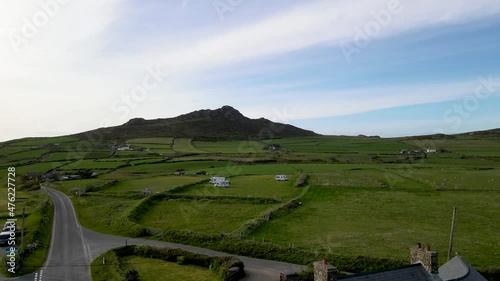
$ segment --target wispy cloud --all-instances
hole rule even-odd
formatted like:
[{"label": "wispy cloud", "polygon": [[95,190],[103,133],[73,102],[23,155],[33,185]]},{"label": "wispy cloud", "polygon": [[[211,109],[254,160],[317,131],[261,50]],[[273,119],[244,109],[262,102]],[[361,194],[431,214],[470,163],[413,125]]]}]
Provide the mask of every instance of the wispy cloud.
[{"label": "wispy cloud", "polygon": [[[283,9],[270,14],[258,15],[269,3],[265,1],[248,2],[233,13],[230,20],[219,22],[213,9],[209,11],[217,22],[195,28],[196,18],[178,16],[157,24],[154,34],[143,23],[148,17],[134,18],[127,1],[112,0],[94,1],[67,1],[42,29],[16,52],[11,43],[12,34],[22,32],[25,18],[29,20],[42,9],[37,1],[4,0],[0,2],[0,93],[4,98],[0,119],[10,121],[2,123],[0,139],[41,134],[48,131],[76,132],[97,127],[101,117],[114,114],[110,108],[113,101],[129,91],[142,78],[146,67],[159,63],[164,71],[177,73],[177,79],[158,88],[144,105],[135,109],[130,116],[167,117],[198,108],[225,104],[242,105],[252,117],[266,116],[276,104],[286,106],[296,119],[346,114],[404,105],[418,104],[461,97],[468,92],[473,81],[453,81],[434,83],[423,81],[416,81],[408,86],[388,85],[365,88],[354,86],[341,90],[335,87],[328,89],[317,89],[312,85],[320,78],[309,75],[296,79],[281,81],[262,81],[248,87],[248,75],[276,72],[299,65],[307,68],[307,62],[295,59],[294,54],[327,48],[339,50],[340,43],[356,41],[355,31],[373,20],[373,13],[385,8],[393,0],[320,0],[297,4],[282,5]],[[400,0],[401,11],[373,40],[381,40],[415,31],[474,22],[500,14],[500,6],[496,0],[479,0],[471,4],[468,0],[416,1]],[[176,12],[182,7],[182,13],[195,12],[196,3],[181,0],[170,2]],[[244,14],[247,9],[255,15],[240,21],[236,20],[239,13]],[[207,79],[213,79],[219,86],[202,87]],[[273,106],[251,103],[251,100],[269,101]],[[190,21],[190,30],[181,21]],[[117,124],[124,120],[113,118]],[[253,68],[237,70],[243,66]],[[164,37],[158,30],[165,30]],[[234,78],[233,83],[223,84]],[[243,95],[254,97],[244,99]]]},{"label": "wispy cloud", "polygon": [[162,61],[174,68],[179,69],[208,68],[237,63],[258,58],[295,51],[323,44],[333,45],[356,40],[356,28],[362,28],[369,22],[374,20],[373,13],[387,8],[388,2],[399,2],[402,10],[399,16],[395,16],[390,25],[380,32],[379,38],[397,35],[406,32],[432,26],[458,24],[498,14],[500,13],[500,6],[496,0],[480,0],[471,5],[465,0],[438,2],[427,0],[417,2],[413,1],[361,0],[359,1],[318,1],[291,8],[273,16],[256,22],[236,27],[222,34],[213,34],[202,38],[198,38],[186,45],[191,46],[180,50],[168,50],[167,54],[162,56]]}]

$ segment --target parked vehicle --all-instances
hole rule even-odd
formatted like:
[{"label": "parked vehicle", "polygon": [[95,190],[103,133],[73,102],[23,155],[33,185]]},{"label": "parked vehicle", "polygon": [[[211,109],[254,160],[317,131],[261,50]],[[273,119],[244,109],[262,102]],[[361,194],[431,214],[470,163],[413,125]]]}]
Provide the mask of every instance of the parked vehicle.
[{"label": "parked vehicle", "polygon": [[275,179],[278,181],[286,181],[288,180],[286,175],[276,175]]},{"label": "parked vehicle", "polygon": [[15,231],[16,229],[16,223],[13,221],[9,221],[4,223],[3,230],[1,231]]},{"label": "parked vehicle", "polygon": [[8,242],[10,237],[11,237],[11,232],[1,232],[0,235],[0,245],[5,246],[3,245],[7,245]]},{"label": "parked vehicle", "polygon": [[227,181],[226,180],[226,178],[224,177],[211,177],[210,182],[210,183],[215,184],[219,182]]},{"label": "parked vehicle", "polygon": [[224,181],[216,182],[214,185],[214,187],[220,188],[223,187],[228,187],[230,186],[230,182],[226,180]]}]

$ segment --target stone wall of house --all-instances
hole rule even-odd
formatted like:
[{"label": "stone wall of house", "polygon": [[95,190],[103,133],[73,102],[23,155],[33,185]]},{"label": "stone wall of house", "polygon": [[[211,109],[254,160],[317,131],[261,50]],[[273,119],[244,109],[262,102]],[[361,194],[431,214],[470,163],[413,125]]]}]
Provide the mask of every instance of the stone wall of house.
[{"label": "stone wall of house", "polygon": [[433,251],[431,251],[429,246],[423,248],[419,242],[416,246],[410,249],[411,264],[419,263],[419,262],[423,264],[427,271],[433,274],[439,273],[438,272],[438,253]]}]

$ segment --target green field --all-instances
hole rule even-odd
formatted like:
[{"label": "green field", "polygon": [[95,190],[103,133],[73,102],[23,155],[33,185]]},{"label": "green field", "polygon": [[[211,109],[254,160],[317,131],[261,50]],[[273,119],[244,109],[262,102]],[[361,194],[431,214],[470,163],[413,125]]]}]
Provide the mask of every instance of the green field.
[{"label": "green field", "polygon": [[[72,181],[50,182],[50,186],[71,195],[77,188],[100,187],[73,199],[80,221],[84,226],[101,232],[127,236],[138,236],[146,228],[211,237],[240,230],[250,224],[242,239],[260,241],[326,255],[330,253],[351,258],[361,256],[408,261],[408,248],[418,242],[428,244],[441,255],[440,263],[444,263],[448,243],[452,209],[457,206],[458,212],[454,251],[478,268],[494,267],[500,270],[500,241],[498,219],[500,215],[500,150],[497,138],[478,139],[467,135],[444,140],[321,136],[253,141],[193,141],[188,138],[139,138],[126,140],[129,145],[149,148],[149,151],[117,151],[113,156],[107,147],[115,143],[90,144],[86,150],[76,149],[86,146],[74,138],[30,139],[0,145],[0,166],[16,165],[19,176],[31,172],[44,173],[55,168],[60,173],[75,173],[83,169],[98,173],[97,178]],[[427,154],[422,157],[400,154],[401,149],[433,148],[446,149],[448,153]],[[215,188],[206,181],[213,176],[226,176],[232,184],[229,188]],[[273,214],[268,221],[253,222],[293,198],[297,198],[298,203]],[[150,187],[153,194],[162,193],[156,196],[142,198],[139,192]],[[305,187],[295,188],[296,179],[308,175]],[[21,197],[43,196],[27,190],[19,190]],[[287,174],[289,181],[276,182],[276,174]],[[279,149],[272,151],[264,148],[266,144],[278,145]],[[181,243],[199,243],[183,236]],[[175,176],[175,171],[185,171],[187,175]],[[166,199],[147,201],[164,194]],[[0,198],[0,208],[5,208],[6,201]],[[193,175],[204,171],[207,175]],[[151,239],[165,239],[154,235]]]},{"label": "green field", "polygon": [[255,197],[264,197],[280,199],[293,198],[301,192],[301,189],[293,186],[296,179],[296,176],[288,177],[290,181],[279,182],[275,180],[275,175],[259,175],[257,176],[241,176],[229,178],[231,184],[229,188],[217,188],[212,185],[214,184],[206,183],[194,186],[182,193],[183,194],[201,195],[210,196],[232,196]]},{"label": "green field", "polygon": [[120,262],[124,268],[132,268],[138,271],[140,280],[143,281],[183,281],[187,280],[210,281],[215,281],[219,280],[215,274],[210,270],[195,266],[187,265],[179,265],[175,263],[166,262],[161,260],[134,256],[130,256],[126,257],[120,258]]},{"label": "green field", "polygon": [[215,153],[266,153],[267,151],[263,149],[264,144],[259,142],[253,141],[221,141],[207,142],[195,141],[191,144],[197,149],[203,151]]},{"label": "green field", "polygon": [[79,221],[83,225],[100,232],[118,235],[122,234],[123,235],[132,236],[136,235],[136,228],[138,227],[127,218],[130,213],[140,201],[135,199],[122,198],[103,195],[101,196],[86,196],[81,198],[75,197],[72,198]]},{"label": "green field", "polygon": [[125,161],[117,162],[102,161],[94,160],[78,160],[76,161],[71,163],[67,165],[62,166],[57,170],[69,170],[90,169],[112,169],[122,165],[125,165],[126,163]]},{"label": "green field", "polygon": [[[271,221],[252,234],[257,239],[264,239],[279,243],[286,241],[306,250],[328,252],[329,248],[334,254],[345,255],[355,254],[384,258],[403,259],[408,256],[408,247],[417,242],[429,244],[443,256],[447,251],[452,209],[457,206],[458,214],[454,251],[458,252],[474,265],[494,266],[500,262],[500,258],[492,249],[498,249],[500,245],[498,237],[498,221],[491,218],[499,217],[500,213],[497,202],[498,198],[488,193],[476,192],[423,192],[419,189],[403,191],[385,190],[355,187],[314,187],[303,200],[303,205],[295,210],[292,214],[275,219]],[[442,257],[441,264],[445,261]],[[478,204],[470,202],[482,202]]]},{"label": "green field", "polygon": [[173,142],[173,150],[180,153],[206,153],[206,151],[204,151],[200,150],[193,146],[192,141],[191,139],[185,138],[175,138]]},{"label": "green field", "polygon": [[142,217],[140,221],[141,224],[158,228],[171,230],[188,231],[217,235],[223,232],[229,233],[236,230],[248,220],[262,216],[272,205],[266,204],[250,204],[238,202],[238,204],[226,203],[221,203],[207,200],[199,201],[169,200],[157,204],[151,207]]},{"label": "green field", "polygon": [[135,139],[130,139],[125,142],[132,145],[145,144],[156,144],[172,146],[174,138],[133,138]]},{"label": "green field", "polygon": [[184,169],[187,173],[191,174],[200,171],[209,171],[217,168],[214,167],[227,167],[230,163],[227,161],[212,161],[188,161],[184,162],[180,161],[161,163],[151,164],[136,165],[124,167],[110,174],[110,177],[114,175],[118,177],[126,176],[132,174],[144,174],[148,175],[161,174],[173,174],[176,170],[180,169]]},{"label": "green field", "polygon": [[131,179],[121,180],[117,183],[101,190],[101,191],[106,193],[109,192],[115,193],[116,192],[137,192],[141,191],[146,188],[150,188],[152,192],[161,192],[170,190],[176,187],[201,181],[203,178],[192,176],[157,176],[155,177],[148,177],[135,179]]},{"label": "green field", "polygon": [[402,149],[408,148],[408,145],[402,143],[395,139],[384,139],[355,137],[332,137],[320,136],[318,137],[291,138],[280,140],[267,140],[266,143],[273,144],[279,144],[284,147],[291,149],[294,152],[328,153],[384,153],[397,154]]}]

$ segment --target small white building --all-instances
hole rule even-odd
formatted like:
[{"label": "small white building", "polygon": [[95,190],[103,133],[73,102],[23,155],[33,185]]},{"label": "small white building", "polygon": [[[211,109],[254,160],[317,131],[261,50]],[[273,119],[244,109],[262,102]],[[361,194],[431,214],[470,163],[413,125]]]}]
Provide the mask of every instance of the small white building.
[{"label": "small white building", "polygon": [[124,151],[131,150],[130,145],[126,145],[124,146],[118,147],[117,150],[120,151]]},{"label": "small white building", "polygon": [[215,183],[226,181],[226,178],[224,177],[211,177],[210,181],[209,182],[213,184],[217,184]]},{"label": "small white building", "polygon": [[437,149],[433,148],[427,148],[426,153],[437,153]]},{"label": "small white building", "polygon": [[275,179],[278,181],[286,181],[288,180],[286,175],[276,175]]}]

